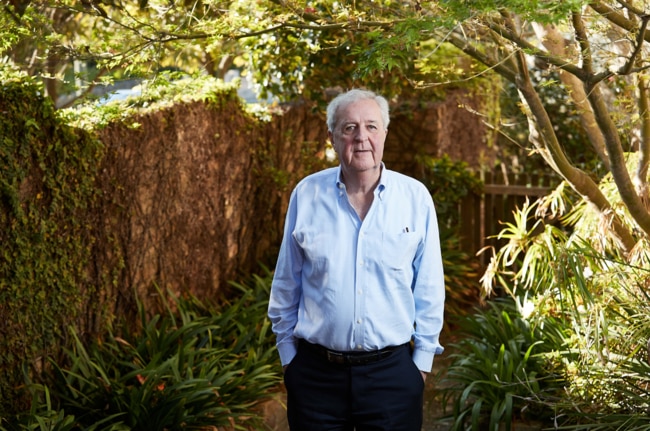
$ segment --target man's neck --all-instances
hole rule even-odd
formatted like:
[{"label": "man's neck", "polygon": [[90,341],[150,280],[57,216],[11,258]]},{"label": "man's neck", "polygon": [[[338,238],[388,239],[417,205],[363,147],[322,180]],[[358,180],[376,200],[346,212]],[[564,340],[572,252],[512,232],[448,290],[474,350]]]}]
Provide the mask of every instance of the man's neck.
[{"label": "man's neck", "polygon": [[342,171],[342,178],[348,193],[358,194],[361,193],[372,193],[378,184],[381,176],[381,165],[379,165],[374,168],[363,171],[348,172]]}]

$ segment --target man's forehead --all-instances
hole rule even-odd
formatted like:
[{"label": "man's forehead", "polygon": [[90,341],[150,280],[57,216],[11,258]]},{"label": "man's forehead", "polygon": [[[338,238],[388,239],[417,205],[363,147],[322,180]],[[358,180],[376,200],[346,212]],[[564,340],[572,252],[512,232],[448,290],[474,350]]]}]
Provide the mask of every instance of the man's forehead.
[{"label": "man's forehead", "polygon": [[381,123],[382,119],[381,110],[374,100],[368,100],[364,102],[371,102],[362,107],[357,105],[365,101],[359,101],[340,108],[339,111],[339,121],[342,123],[354,123],[358,122],[373,123]]}]

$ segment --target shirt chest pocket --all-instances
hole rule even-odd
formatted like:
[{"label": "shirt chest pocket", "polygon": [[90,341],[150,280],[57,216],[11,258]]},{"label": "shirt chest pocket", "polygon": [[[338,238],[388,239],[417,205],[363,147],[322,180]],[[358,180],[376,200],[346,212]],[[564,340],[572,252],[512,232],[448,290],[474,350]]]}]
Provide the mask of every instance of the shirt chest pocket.
[{"label": "shirt chest pocket", "polygon": [[333,250],[333,242],[331,236],[317,231],[302,230],[300,231],[295,231],[293,235],[298,246],[302,251],[304,257],[303,270],[313,275],[326,273],[329,268],[329,263]]},{"label": "shirt chest pocket", "polygon": [[383,233],[381,239],[381,262],[384,267],[394,270],[405,270],[410,268],[418,250],[420,239],[416,232],[405,232],[396,234],[390,233]]}]

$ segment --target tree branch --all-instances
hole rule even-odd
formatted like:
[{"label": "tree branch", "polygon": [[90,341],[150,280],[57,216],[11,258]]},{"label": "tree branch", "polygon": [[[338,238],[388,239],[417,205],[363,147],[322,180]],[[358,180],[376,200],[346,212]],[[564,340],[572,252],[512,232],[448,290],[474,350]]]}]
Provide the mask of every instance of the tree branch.
[{"label": "tree branch", "polygon": [[[450,33],[446,40],[460,50],[495,71],[500,75],[513,83],[516,75],[516,71],[506,65],[506,61],[496,59],[479,50],[472,46],[459,30]],[[510,55],[515,55],[511,53]]]},{"label": "tree branch", "polygon": [[[581,124],[584,129],[589,141],[605,167],[609,170],[610,166],[609,159],[607,155],[604,138],[597,124],[586,94],[584,84],[578,77],[566,71],[559,69],[559,77],[567,90],[569,96],[577,108]],[[542,43],[546,49],[550,51],[553,55],[562,56],[567,49],[564,35],[560,33],[557,27],[553,26],[538,24],[533,24],[533,28],[538,38]]]},{"label": "tree branch", "polygon": [[604,135],[611,166],[611,172],[623,202],[638,225],[649,237],[650,235],[650,215],[635,188],[631,180],[627,169],[625,155],[620,140],[616,126],[609,115],[609,111],[601,92],[598,83],[588,82],[585,84],[589,100],[600,128]]},{"label": "tree branch", "polygon": [[587,199],[596,206],[601,214],[610,215],[613,230],[625,252],[629,252],[635,246],[635,241],[630,231],[625,226],[612,208],[609,202],[592,178],[583,171],[572,165],[566,157],[558,141],[551,121],[538,94],[529,80],[517,79],[518,88],[529,109],[528,117],[531,125],[531,135],[533,143],[542,151],[547,152],[545,159],[553,160],[550,164],[579,194]]},{"label": "tree branch", "polygon": [[[638,24],[633,20],[628,18],[623,14],[617,11],[601,1],[594,1],[589,4],[590,8],[591,8],[605,19],[619,27],[631,33],[635,32]],[[635,9],[626,2],[619,2],[634,14],[640,16],[644,16],[643,11],[636,11],[640,13],[635,13]],[[641,39],[647,42],[650,42],[650,32],[645,31],[640,34]]]},{"label": "tree branch", "polygon": [[582,60],[582,69],[589,75],[594,75],[593,64],[593,60],[591,48],[584,24],[582,20],[582,14],[576,12],[571,15],[575,36],[579,46]]},{"label": "tree branch", "polygon": [[556,67],[574,75],[581,79],[585,78],[585,74],[583,70],[564,58],[558,57],[540,49],[526,40],[500,26],[488,24],[496,33],[503,37],[522,49],[523,49],[529,54],[535,56]]},{"label": "tree branch", "polygon": [[641,136],[639,150],[639,158],[637,168],[635,181],[637,186],[637,192],[647,205],[648,194],[647,185],[648,172],[650,164],[650,106],[648,90],[649,80],[647,76],[640,76],[637,86],[639,91],[639,109],[641,120]]},{"label": "tree branch", "polygon": [[622,75],[627,75],[633,71],[633,67],[637,62],[637,60],[641,53],[644,41],[643,36],[645,33],[650,17],[646,15],[642,19],[642,23],[636,39],[635,48],[632,54],[624,66],[619,69],[618,73]]},{"label": "tree branch", "polygon": [[[517,62],[515,70],[518,70],[519,74],[525,79],[530,82],[529,72],[524,52],[520,49],[516,49],[514,52],[513,61]],[[508,30],[509,34],[515,35],[518,34],[517,28],[509,13],[506,11],[502,11],[502,15],[504,18],[504,22],[505,26]]]}]

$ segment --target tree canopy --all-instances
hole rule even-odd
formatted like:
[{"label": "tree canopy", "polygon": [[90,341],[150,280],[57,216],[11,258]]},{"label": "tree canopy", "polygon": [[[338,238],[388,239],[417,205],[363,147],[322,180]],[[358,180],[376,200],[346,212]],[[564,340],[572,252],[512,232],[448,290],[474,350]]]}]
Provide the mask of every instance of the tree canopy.
[{"label": "tree canopy", "polygon": [[[627,256],[650,235],[647,180],[650,160],[650,116],[648,112],[648,3],[644,1],[527,0],[433,1],[406,0],[398,2],[392,0],[343,2],[324,0],[305,2],[274,0],[241,1],[175,0],[49,0],[39,1],[11,0],[0,12],[0,45],[5,61],[45,80],[48,94],[54,98],[77,76],[87,89],[109,77],[150,76],[160,69],[174,67],[189,73],[207,73],[220,76],[234,66],[253,77],[261,89],[287,100],[300,95],[318,100],[327,88],[360,85],[382,90],[386,95],[432,93],[446,86],[500,77],[517,91],[520,111],[528,121],[527,150],[538,155],[580,195],[600,210],[612,246]],[[557,96],[569,101],[570,113],[578,118],[581,130],[603,169],[588,169],[578,163],[571,135],[559,134],[562,113],[544,91],[550,87],[557,88]],[[623,204],[613,204],[597,187],[604,174],[612,174]],[[510,133],[500,116],[486,115],[495,129],[504,134]],[[638,161],[631,170],[626,164],[629,152],[639,153]],[[80,70],[81,63],[90,69]]]}]

